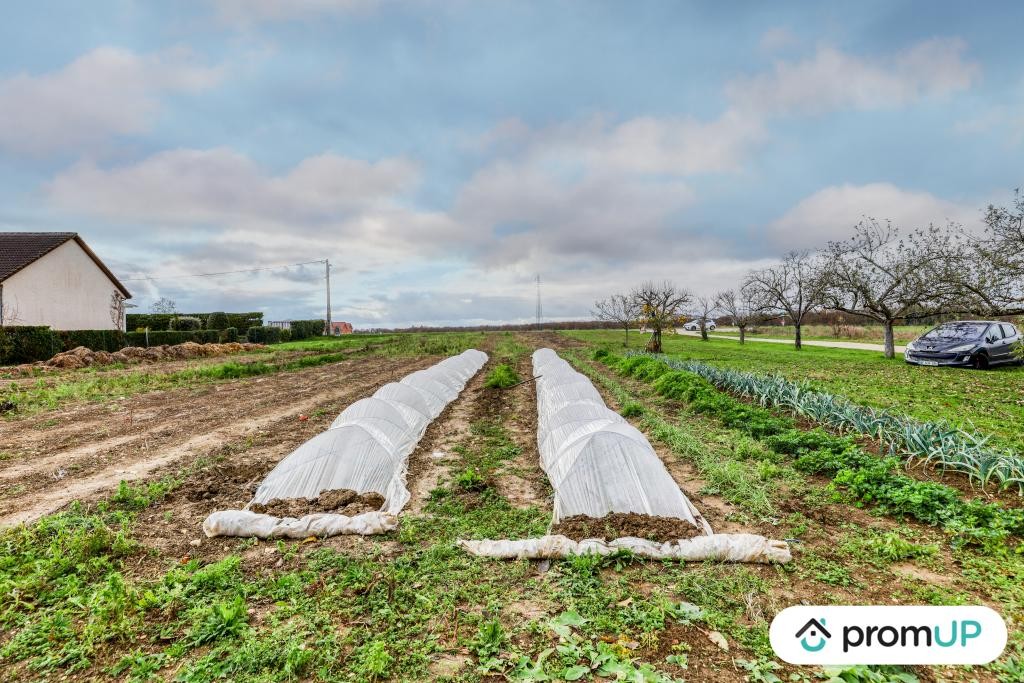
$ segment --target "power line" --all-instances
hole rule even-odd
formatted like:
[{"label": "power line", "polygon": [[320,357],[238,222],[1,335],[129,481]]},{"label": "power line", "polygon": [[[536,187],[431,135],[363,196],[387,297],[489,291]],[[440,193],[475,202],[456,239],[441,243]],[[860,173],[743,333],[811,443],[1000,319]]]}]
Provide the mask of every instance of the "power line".
[{"label": "power line", "polygon": [[199,277],[206,277],[276,270],[290,267],[325,263],[325,258],[320,260],[268,267],[209,273],[179,275],[173,276],[149,276],[138,278],[121,278],[121,282],[138,281],[172,280]]}]

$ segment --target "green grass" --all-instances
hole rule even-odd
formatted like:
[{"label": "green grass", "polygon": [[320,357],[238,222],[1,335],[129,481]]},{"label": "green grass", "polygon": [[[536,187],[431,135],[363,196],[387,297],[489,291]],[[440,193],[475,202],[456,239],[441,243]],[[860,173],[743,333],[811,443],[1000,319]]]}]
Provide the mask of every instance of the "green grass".
[{"label": "green grass", "polygon": [[154,390],[197,386],[210,383],[304,369],[338,362],[365,353],[397,357],[428,355],[454,355],[480,344],[482,333],[445,333],[441,334],[364,335],[335,338],[321,338],[272,346],[273,351],[310,351],[309,355],[281,354],[273,353],[267,361],[261,360],[246,362],[231,360],[213,364],[195,366],[171,372],[160,372],[160,364],[138,366],[133,373],[110,375],[81,371],[58,377],[57,381],[41,378],[33,384],[17,386],[12,382],[0,396],[0,401],[9,400],[17,406],[16,410],[3,414],[8,419],[29,413],[53,409],[67,402],[105,399],[114,396],[125,396]]},{"label": "green grass", "polygon": [[[884,342],[884,329],[878,325],[864,325],[856,323],[842,326],[837,331],[828,325],[805,325],[802,329],[802,339],[820,341],[848,341],[880,344]],[[790,326],[760,326],[756,332],[747,331],[747,339],[794,339],[794,328]],[[894,329],[894,338],[898,346],[916,338],[933,327],[918,325],[896,325]],[[738,331],[731,329],[719,329],[710,334],[739,337]]]},{"label": "green grass", "polygon": [[519,383],[520,379],[513,366],[503,363],[494,367],[485,379],[484,384],[485,388],[497,388],[502,389],[511,387]]},{"label": "green grass", "polygon": [[[999,443],[1024,452],[1024,367],[1005,367],[983,372],[949,368],[930,368],[906,365],[901,359],[885,359],[878,352],[808,347],[799,352],[785,345],[751,343],[743,346],[731,340],[713,339],[705,342],[697,338],[671,335],[664,338],[665,352],[675,358],[700,360],[724,367],[766,374],[776,373],[795,380],[808,379],[813,388],[839,394],[861,404],[892,409],[926,421],[944,419],[967,430],[993,435]],[[609,348],[621,348],[621,337],[610,331],[572,331],[563,334]],[[639,335],[631,339],[631,347],[641,350],[646,338]]]},{"label": "green grass", "polygon": [[320,337],[294,342],[281,343],[273,346],[273,350],[314,351],[320,353],[354,349],[387,356],[442,355],[455,355],[480,344],[484,338],[484,334],[480,332],[446,332],[444,333],[401,333],[348,335],[337,337]]}]

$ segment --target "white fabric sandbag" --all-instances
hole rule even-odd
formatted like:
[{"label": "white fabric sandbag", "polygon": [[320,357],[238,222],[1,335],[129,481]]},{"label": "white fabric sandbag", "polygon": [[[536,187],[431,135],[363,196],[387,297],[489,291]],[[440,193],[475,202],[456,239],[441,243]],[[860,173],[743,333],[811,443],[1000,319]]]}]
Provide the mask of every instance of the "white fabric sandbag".
[{"label": "white fabric sandbag", "polygon": [[203,522],[203,530],[207,537],[224,536],[241,536],[263,538],[306,538],[311,536],[322,537],[345,534],[368,535],[385,533],[396,528],[397,524],[395,517],[379,512],[370,512],[350,517],[344,515],[325,513],[307,515],[299,519],[287,517],[283,518],[241,510],[228,510],[213,513]]},{"label": "white fabric sandbag", "polygon": [[675,542],[661,543],[628,536],[608,542],[596,539],[588,539],[577,542],[559,534],[520,540],[458,540],[458,546],[473,556],[503,559],[556,559],[588,554],[609,555],[621,550],[627,550],[640,557],[659,560],[701,561],[708,560],[753,563],[787,563],[793,560],[788,544],[783,541],[773,540],[754,534],[713,534]]}]

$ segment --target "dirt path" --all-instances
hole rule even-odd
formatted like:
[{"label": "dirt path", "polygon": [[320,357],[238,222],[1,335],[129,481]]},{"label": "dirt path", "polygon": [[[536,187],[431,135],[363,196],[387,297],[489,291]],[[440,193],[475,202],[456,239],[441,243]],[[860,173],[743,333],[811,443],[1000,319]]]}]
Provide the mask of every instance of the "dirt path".
[{"label": "dirt path", "polygon": [[[120,481],[146,478],[223,448],[277,432],[287,432],[289,449],[326,427],[345,404],[371,393],[376,387],[436,362],[437,358],[393,359],[371,357],[350,360],[331,365],[188,389],[149,392],[109,404],[84,404],[51,413],[46,420],[27,420],[3,424],[5,451],[13,455],[0,465],[0,527],[30,521],[57,510],[73,500],[86,500],[111,491]],[[309,421],[298,421],[299,414],[310,415]],[[283,429],[295,422],[297,431]]]}]

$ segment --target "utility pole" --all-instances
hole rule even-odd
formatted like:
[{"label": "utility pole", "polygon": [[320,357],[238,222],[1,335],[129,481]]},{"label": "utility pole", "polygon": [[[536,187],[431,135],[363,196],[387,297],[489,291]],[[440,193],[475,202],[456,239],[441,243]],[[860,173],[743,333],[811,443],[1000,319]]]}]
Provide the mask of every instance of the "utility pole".
[{"label": "utility pole", "polygon": [[536,301],[536,320],[537,328],[540,329],[542,322],[542,316],[541,283],[540,275],[536,274],[536,281],[537,294]]},{"label": "utility pole", "polygon": [[326,333],[328,337],[332,334],[331,304],[330,273],[330,266],[329,259],[324,259],[325,269],[326,293]]}]

